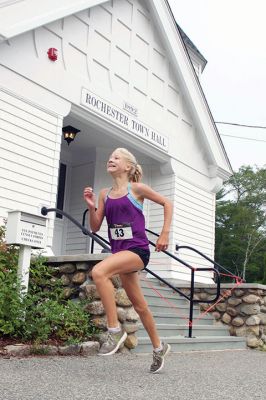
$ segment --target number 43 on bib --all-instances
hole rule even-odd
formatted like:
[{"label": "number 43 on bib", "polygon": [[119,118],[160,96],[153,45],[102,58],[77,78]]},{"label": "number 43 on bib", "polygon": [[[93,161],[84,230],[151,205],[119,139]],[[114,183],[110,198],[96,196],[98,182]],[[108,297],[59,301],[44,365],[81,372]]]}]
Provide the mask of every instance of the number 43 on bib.
[{"label": "number 43 on bib", "polygon": [[125,223],[127,224],[114,224],[109,226],[111,237],[114,240],[121,240],[132,239],[133,237],[131,224],[129,223]]}]

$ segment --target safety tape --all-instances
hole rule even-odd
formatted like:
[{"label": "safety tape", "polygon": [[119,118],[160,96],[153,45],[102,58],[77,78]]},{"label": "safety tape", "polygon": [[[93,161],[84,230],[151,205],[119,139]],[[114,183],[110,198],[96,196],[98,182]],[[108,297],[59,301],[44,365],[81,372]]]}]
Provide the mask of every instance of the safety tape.
[{"label": "safety tape", "polygon": [[142,275],[140,279],[144,281],[145,280],[149,287],[156,293],[157,293],[160,298],[167,303],[170,307],[174,309],[180,318],[186,320],[187,322],[187,326],[189,327],[193,327],[193,323],[201,319],[212,309],[226,297],[228,297],[228,293],[229,294],[231,295],[232,291],[243,282],[242,278],[239,277],[232,274],[233,275],[227,274],[220,274],[222,275],[229,276],[237,280],[234,286],[230,289],[226,290],[222,296],[213,304],[206,310],[204,312],[200,313],[199,317],[193,319],[193,321],[190,321],[188,317],[183,316],[177,311],[178,307],[173,303],[167,299],[149,282],[147,277],[143,275]]}]

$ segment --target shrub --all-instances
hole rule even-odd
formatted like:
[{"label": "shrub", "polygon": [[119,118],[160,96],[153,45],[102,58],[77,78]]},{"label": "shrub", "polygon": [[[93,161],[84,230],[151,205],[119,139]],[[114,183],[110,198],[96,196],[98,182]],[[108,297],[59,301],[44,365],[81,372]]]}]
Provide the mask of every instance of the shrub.
[{"label": "shrub", "polygon": [[0,334],[15,336],[20,330],[22,321],[21,320],[24,310],[19,293],[18,286],[17,275],[18,249],[14,246],[7,246],[4,241],[4,234],[5,230],[4,227],[0,227]]},{"label": "shrub", "polygon": [[27,295],[21,296],[17,276],[18,248],[14,246],[9,246],[4,243],[4,229],[0,227],[0,332],[4,337],[13,338],[18,338],[23,341],[29,341],[40,344],[48,341],[52,339],[72,343],[84,340],[90,338],[95,333],[95,329],[90,320],[89,314],[85,311],[83,302],[74,302],[71,300],[65,300],[63,292],[63,286],[59,278],[57,270],[46,265],[43,257],[38,257],[31,263],[29,285],[29,290]]},{"label": "shrub", "polygon": [[[94,331],[87,314],[80,303],[74,303],[73,301],[69,300],[64,303],[61,303],[55,300],[49,299],[38,303],[38,297],[35,297],[34,301],[28,305],[25,317],[25,323],[22,328],[21,335],[22,339],[27,340],[34,340],[35,342],[42,343],[46,342],[51,338],[62,341],[72,342],[76,341],[77,342],[90,337]],[[30,300],[31,302],[34,297],[31,297]],[[29,301],[29,296],[27,300]]]}]

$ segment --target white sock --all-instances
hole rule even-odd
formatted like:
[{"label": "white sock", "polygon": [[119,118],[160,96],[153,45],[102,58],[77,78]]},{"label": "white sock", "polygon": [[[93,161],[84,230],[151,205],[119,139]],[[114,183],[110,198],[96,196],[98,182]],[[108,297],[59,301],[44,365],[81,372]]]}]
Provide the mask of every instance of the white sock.
[{"label": "white sock", "polygon": [[108,331],[111,333],[119,333],[121,330],[120,326],[116,327],[113,327],[109,328],[108,326]]},{"label": "white sock", "polygon": [[162,342],[161,344],[160,342],[160,347],[154,348],[154,352],[159,352],[163,350]]}]

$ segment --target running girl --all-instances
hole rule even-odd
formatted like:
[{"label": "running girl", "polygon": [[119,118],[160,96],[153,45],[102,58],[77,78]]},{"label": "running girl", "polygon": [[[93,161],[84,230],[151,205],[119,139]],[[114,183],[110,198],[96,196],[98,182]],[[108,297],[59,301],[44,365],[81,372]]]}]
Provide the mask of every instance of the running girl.
[{"label": "running girl", "polygon": [[164,358],[170,350],[170,345],[161,341],[158,335],[153,317],[141,290],[138,271],[142,270],[149,262],[150,253],[148,240],[145,233],[145,222],[142,210],[144,199],[148,199],[161,205],[164,209],[164,221],[161,233],[156,243],[156,251],[167,250],[169,241],[169,233],[172,216],[172,206],[171,202],[148,186],[140,182],[142,175],[142,168],[137,162],[135,157],[127,149],[117,148],[111,155],[107,163],[107,171],[112,176],[113,182],[112,187],[108,189],[102,189],[99,194],[98,207],[96,211],[96,197],[91,187],[85,187],[84,192],[84,198],[89,209],[89,221],[92,232],[97,232],[100,228],[104,217],[106,217],[112,254],[93,268],[92,275],[106,312],[108,329],[108,339],[101,347],[99,354],[104,356],[114,354],[121,346],[127,338],[127,333],[122,330],[118,320],[113,285],[110,279],[114,274],[119,274],[124,288],[128,296],[140,318],[151,340],[154,349],[153,354],[153,361],[149,371],[156,374],[163,368]]}]

